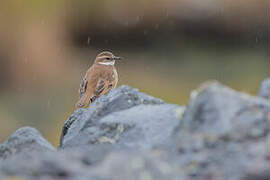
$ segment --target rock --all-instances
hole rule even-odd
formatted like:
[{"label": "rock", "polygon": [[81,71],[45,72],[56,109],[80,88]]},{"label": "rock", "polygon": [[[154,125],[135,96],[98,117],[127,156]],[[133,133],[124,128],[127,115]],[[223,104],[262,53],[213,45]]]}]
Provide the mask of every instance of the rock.
[{"label": "rock", "polygon": [[[264,98],[251,96],[231,89],[217,82],[203,84],[198,90],[193,92],[187,108],[171,104],[167,104],[160,100],[142,93],[127,86],[121,86],[110,93],[97,99],[88,109],[79,109],[72,114],[63,128],[61,144],[59,151],[42,146],[43,151],[29,151],[26,156],[15,156],[10,153],[1,153],[3,148],[7,146],[9,140],[0,146],[0,155],[7,157],[0,161],[0,179],[15,177],[26,179],[77,179],[81,180],[90,179],[96,180],[141,179],[149,180],[154,179],[161,180],[165,179],[186,180],[239,180],[243,179],[252,180],[265,180],[270,178],[270,101]],[[20,140],[14,140],[10,137],[12,144],[16,144],[16,149],[23,148],[23,152],[27,151],[24,145],[19,144]],[[37,136],[29,134],[26,139]],[[37,143],[39,147],[43,143]],[[11,149],[6,152],[13,152]],[[15,134],[25,134],[16,132]]]},{"label": "rock", "polygon": [[70,127],[73,123],[74,122],[78,119],[81,117],[79,116],[83,116],[83,113],[86,112],[86,109],[79,108],[81,109],[76,110],[69,118],[64,124],[63,129],[62,127],[62,132],[61,134],[59,147],[61,147],[65,136],[67,133]]},{"label": "rock", "polygon": [[11,157],[15,155],[22,154],[24,155],[42,151],[55,151],[55,149],[50,143],[45,140],[42,136],[36,129],[29,127],[24,127],[19,129],[13,134],[2,144],[0,146],[0,160],[6,159]]},{"label": "rock", "polygon": [[270,78],[266,79],[262,82],[262,83],[258,93],[258,96],[269,100],[270,98]]},{"label": "rock", "polygon": [[116,144],[121,147],[136,148],[140,149],[145,148],[149,148],[159,144],[165,143],[178,123],[184,108],[176,105],[166,104],[161,100],[144,94],[135,89],[133,89],[127,86],[121,86],[110,93],[97,99],[88,109],[79,109],[73,114],[65,124],[70,124],[68,130],[65,127],[60,148],[66,148],[77,147],[87,145],[104,144],[102,143]]},{"label": "rock", "polygon": [[[136,148],[150,148],[155,145],[161,144],[166,142],[176,126],[179,122],[179,118],[177,116],[177,111],[181,111],[183,109],[181,107],[174,105],[163,104],[161,105],[141,105],[125,110],[113,113],[102,118],[96,122],[88,121],[87,127],[79,131],[80,133],[74,136],[69,139],[69,135],[66,136],[66,140],[62,148],[72,147],[76,147],[89,144],[92,145],[97,144],[101,144],[106,143],[113,144],[117,143],[123,147]],[[68,132],[72,134],[72,131]]]},{"label": "rock", "polygon": [[31,180],[52,179],[63,179],[67,180],[71,179],[86,180],[90,179],[95,180],[100,180],[139,179],[152,179],[161,180],[165,179],[180,180],[184,179],[185,175],[184,175],[180,165],[178,164],[176,160],[168,157],[161,151],[144,152],[143,154],[138,152],[126,151],[112,151],[105,157],[103,161],[97,164],[88,163],[92,152],[77,150],[71,150],[73,151],[52,152],[34,153],[31,158],[23,156],[19,156],[7,160],[3,163],[0,162],[0,173],[4,178],[13,177],[18,177]]},{"label": "rock", "polygon": [[[164,156],[163,152],[161,151],[144,152],[143,154],[136,152],[123,152],[114,152],[110,153],[104,161],[100,164],[92,169],[92,172],[99,177],[109,180],[129,179],[132,180],[164,180],[168,179],[173,180],[182,180],[187,179],[180,164],[175,159]],[[126,161],[128,163],[122,163]]]},{"label": "rock", "polygon": [[[84,120],[89,118],[89,121],[95,121],[113,112],[124,110],[141,104],[161,104],[165,103],[161,100],[150,96],[140,92],[136,89],[134,89],[128,86],[123,85],[111,91],[111,92],[106,95],[100,97],[90,105],[88,109],[79,109],[73,113],[70,117],[65,123],[63,127],[60,142],[60,147],[62,146],[63,142],[68,131],[73,131],[72,135],[78,130],[88,123]],[[72,129],[71,125],[74,123],[72,122],[76,122],[76,128]],[[77,127],[80,126],[80,128]],[[69,135],[70,137],[70,132]]]},{"label": "rock", "polygon": [[5,162],[0,163],[0,174],[7,179],[10,177],[18,177],[22,179],[32,180],[55,179],[63,179],[67,180],[72,179],[85,180],[90,179],[97,180],[101,180],[101,178],[96,177],[89,172],[89,166],[83,163],[83,159],[81,159],[82,156],[76,152],[68,153],[58,152],[50,151],[52,152],[46,151],[48,152],[37,152],[33,153],[29,156],[17,156],[4,161]]},{"label": "rock", "polygon": [[243,179],[250,180],[269,180],[270,178],[270,161],[269,154],[256,160],[248,169],[246,174]]},{"label": "rock", "polygon": [[206,133],[215,136],[236,140],[245,139],[250,140],[262,137],[268,134],[270,122],[269,117],[270,107],[270,103],[263,99],[250,96],[244,93],[237,92],[218,83],[214,83],[202,89],[201,88],[199,94],[195,98],[191,99],[179,126],[178,130]]},{"label": "rock", "polygon": [[173,136],[171,144],[168,149],[178,153],[179,163],[186,169],[185,173],[191,178],[201,180],[217,179],[224,180],[228,179],[233,180],[246,179],[250,165],[261,162],[256,160],[263,157],[269,146],[270,126],[270,103],[262,98],[250,96],[244,93],[237,92],[218,83],[208,83],[200,88],[198,93],[192,97],[186,109],[182,119]]}]

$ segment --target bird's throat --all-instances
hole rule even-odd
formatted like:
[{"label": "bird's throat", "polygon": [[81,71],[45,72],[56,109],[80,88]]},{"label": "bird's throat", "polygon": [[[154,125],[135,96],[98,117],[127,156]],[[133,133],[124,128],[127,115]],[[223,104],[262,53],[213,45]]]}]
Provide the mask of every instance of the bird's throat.
[{"label": "bird's throat", "polygon": [[115,61],[111,61],[109,62],[99,62],[99,64],[104,65],[113,66],[115,63]]}]

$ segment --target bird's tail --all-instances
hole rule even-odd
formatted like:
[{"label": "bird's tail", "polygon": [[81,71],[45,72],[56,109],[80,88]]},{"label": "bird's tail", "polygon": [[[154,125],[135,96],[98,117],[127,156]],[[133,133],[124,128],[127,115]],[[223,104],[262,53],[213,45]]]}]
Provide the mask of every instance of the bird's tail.
[{"label": "bird's tail", "polygon": [[90,98],[91,99],[89,96],[85,95],[83,96],[82,96],[76,104],[76,107],[80,108],[84,108],[88,106],[90,102]]}]

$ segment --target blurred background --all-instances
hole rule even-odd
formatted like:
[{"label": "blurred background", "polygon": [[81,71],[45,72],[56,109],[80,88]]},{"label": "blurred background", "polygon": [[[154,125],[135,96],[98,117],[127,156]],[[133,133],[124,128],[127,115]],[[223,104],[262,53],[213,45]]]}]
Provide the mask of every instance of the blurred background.
[{"label": "blurred background", "polygon": [[269,52],[270,42],[270,0],[140,0],[134,1],[128,0],[5,0],[0,2],[0,121],[0,142],[4,141],[11,133],[21,126],[33,126],[40,130],[45,137],[56,146],[58,143],[63,123],[74,110],[74,105],[79,97],[77,92],[81,79],[97,54],[104,50],[111,50],[114,54],[124,57],[123,61],[117,64],[121,84],[127,84],[171,103],[184,104],[188,102],[190,91],[200,83],[210,79],[216,79],[238,90],[248,92],[255,95],[262,80],[269,76],[270,70]]}]

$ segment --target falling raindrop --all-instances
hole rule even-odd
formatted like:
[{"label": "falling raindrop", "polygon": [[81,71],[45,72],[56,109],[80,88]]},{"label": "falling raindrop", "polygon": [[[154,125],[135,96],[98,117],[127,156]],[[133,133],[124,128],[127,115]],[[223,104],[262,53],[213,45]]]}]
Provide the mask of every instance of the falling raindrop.
[{"label": "falling raindrop", "polygon": [[257,43],[262,42],[263,38],[263,32],[262,31],[258,31],[256,34],[255,42]]},{"label": "falling raindrop", "polygon": [[137,22],[140,21],[140,16],[137,16],[136,19]]},{"label": "falling raindrop", "polygon": [[23,92],[23,88],[22,87],[18,87],[17,90],[18,92],[22,93]]},{"label": "falling raindrop", "polygon": [[169,12],[167,10],[166,12],[166,16],[168,19],[169,15]]},{"label": "falling raindrop", "polygon": [[49,108],[51,104],[50,98],[47,102],[47,107]]},{"label": "falling raindrop", "polygon": [[91,40],[91,38],[89,36],[87,40],[87,45],[89,45]]},{"label": "falling raindrop", "polygon": [[146,30],[144,30],[143,34],[146,35],[148,34],[148,31]]},{"label": "falling raindrop", "polygon": [[27,64],[28,62],[28,58],[26,56],[24,59],[24,63]]},{"label": "falling raindrop", "polygon": [[33,77],[33,81],[36,81],[37,79],[37,75],[34,75]]}]

